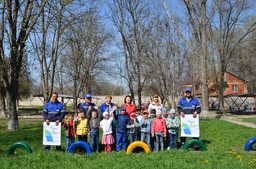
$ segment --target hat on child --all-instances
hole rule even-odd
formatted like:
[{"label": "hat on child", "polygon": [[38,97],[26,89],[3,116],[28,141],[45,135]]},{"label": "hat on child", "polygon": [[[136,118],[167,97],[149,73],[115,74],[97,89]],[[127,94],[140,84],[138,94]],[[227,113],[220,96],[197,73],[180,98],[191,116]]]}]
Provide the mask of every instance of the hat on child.
[{"label": "hat on child", "polygon": [[156,114],[156,110],[154,109],[153,108],[150,112],[150,113],[155,114]]},{"label": "hat on child", "polygon": [[159,110],[157,110],[156,113],[156,115],[161,115],[163,113]]},{"label": "hat on child", "polygon": [[162,108],[162,113],[166,113],[167,111],[167,109],[166,108]]},{"label": "hat on child", "polygon": [[126,108],[124,107],[122,107],[118,110],[122,111],[126,111]]},{"label": "hat on child", "polygon": [[130,117],[136,116],[136,115],[133,111],[130,115]]},{"label": "hat on child", "polygon": [[106,110],[103,114],[103,118],[104,117],[107,115],[109,115],[109,114]]},{"label": "hat on child", "polygon": [[175,109],[171,109],[170,112],[170,114],[175,114]]},{"label": "hat on child", "polygon": [[149,114],[147,109],[143,111],[143,114]]}]

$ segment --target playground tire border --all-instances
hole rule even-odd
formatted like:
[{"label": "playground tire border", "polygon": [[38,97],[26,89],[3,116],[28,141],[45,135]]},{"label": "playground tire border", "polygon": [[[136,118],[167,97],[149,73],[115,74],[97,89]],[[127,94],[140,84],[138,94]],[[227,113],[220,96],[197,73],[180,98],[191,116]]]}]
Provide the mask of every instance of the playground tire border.
[{"label": "playground tire border", "polygon": [[27,143],[23,142],[17,142],[13,144],[12,144],[7,151],[7,156],[11,156],[15,154],[14,153],[15,149],[20,148],[24,149],[27,153],[32,153],[32,149],[31,148]]},{"label": "playground tire border", "polygon": [[251,138],[248,140],[247,141],[244,146],[244,150],[246,151],[250,151],[254,143],[255,145],[256,141],[256,138]]},{"label": "playground tire border", "polygon": [[139,147],[143,148],[145,153],[149,153],[150,152],[150,148],[149,147],[145,142],[140,141],[136,141],[132,143],[128,146],[128,147],[126,151],[126,154],[131,154],[133,150],[137,147]]},{"label": "playground tire border", "polygon": [[85,149],[87,155],[90,155],[92,152],[91,148],[89,144],[83,141],[79,141],[72,143],[68,149],[67,152],[69,153],[73,153],[73,152],[76,148],[81,147]]},{"label": "playground tire border", "polygon": [[201,151],[206,151],[207,149],[205,145],[201,140],[192,139],[188,141],[187,141],[184,146],[183,149],[183,150],[187,150],[192,146],[196,144],[197,145],[201,148]]}]

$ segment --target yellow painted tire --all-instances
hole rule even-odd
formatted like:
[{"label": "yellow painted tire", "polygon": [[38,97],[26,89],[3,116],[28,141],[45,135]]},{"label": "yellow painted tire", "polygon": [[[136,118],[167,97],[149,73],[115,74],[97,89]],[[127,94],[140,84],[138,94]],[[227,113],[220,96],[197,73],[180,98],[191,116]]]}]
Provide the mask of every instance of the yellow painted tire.
[{"label": "yellow painted tire", "polygon": [[149,146],[145,143],[141,141],[136,141],[132,143],[128,146],[128,147],[126,151],[126,154],[131,154],[133,150],[137,147],[140,147],[144,149],[145,153],[149,153],[150,151],[150,150]]}]

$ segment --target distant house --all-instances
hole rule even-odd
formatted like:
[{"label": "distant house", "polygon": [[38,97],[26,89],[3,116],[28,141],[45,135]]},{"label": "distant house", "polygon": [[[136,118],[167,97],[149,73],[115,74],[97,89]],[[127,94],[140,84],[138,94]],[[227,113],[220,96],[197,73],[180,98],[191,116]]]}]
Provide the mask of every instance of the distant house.
[{"label": "distant house", "polygon": [[[225,84],[224,89],[224,95],[233,94],[246,94],[248,93],[246,84],[247,82],[248,81],[231,72],[227,71],[224,74],[224,80]],[[219,76],[219,74],[217,74],[217,75],[208,79],[208,86],[209,96],[217,96],[215,79],[216,79],[216,76]],[[200,95],[201,93],[199,79],[197,78],[199,80],[196,80],[195,85],[195,90],[194,95]],[[186,87],[192,87],[192,85],[183,85],[184,89]],[[218,79],[218,77],[217,78]]]},{"label": "distant house", "polygon": [[[224,80],[225,84],[224,89],[224,95],[231,94],[247,94],[246,80],[242,78],[235,74],[228,71],[227,70],[224,74]],[[216,77],[213,77],[208,80],[208,85],[209,95],[217,95],[216,88],[215,90],[214,84],[215,86],[214,79]],[[218,73],[217,76],[219,76]]]}]

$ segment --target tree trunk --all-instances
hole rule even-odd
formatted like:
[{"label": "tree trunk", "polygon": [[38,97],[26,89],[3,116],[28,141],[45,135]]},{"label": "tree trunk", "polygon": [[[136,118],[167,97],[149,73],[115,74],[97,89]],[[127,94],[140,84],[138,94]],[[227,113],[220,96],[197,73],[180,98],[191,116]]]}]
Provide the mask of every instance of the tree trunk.
[{"label": "tree trunk", "polygon": [[13,131],[17,131],[19,129],[18,126],[18,116],[17,112],[16,105],[17,94],[14,94],[17,92],[9,92],[8,90],[7,94],[7,98],[8,110],[9,114],[8,123],[8,130]]},{"label": "tree trunk", "polygon": [[224,77],[225,69],[223,68],[223,64],[224,63],[220,62],[220,69],[218,81],[218,98],[220,106],[220,109],[222,113],[225,113],[224,102],[224,90],[223,90],[226,86],[224,88]]},{"label": "tree trunk", "polygon": [[5,98],[3,93],[2,92],[1,90],[0,95],[0,120],[2,118],[6,118],[7,116],[6,111]]},{"label": "tree trunk", "polygon": [[200,57],[200,63],[201,81],[201,108],[202,110],[201,115],[204,117],[209,117],[209,107],[208,101],[209,103],[208,92],[207,74],[206,61],[207,55],[206,36],[206,0],[202,0],[201,3],[202,16],[201,25],[201,39],[202,37],[201,45],[202,49]]}]

